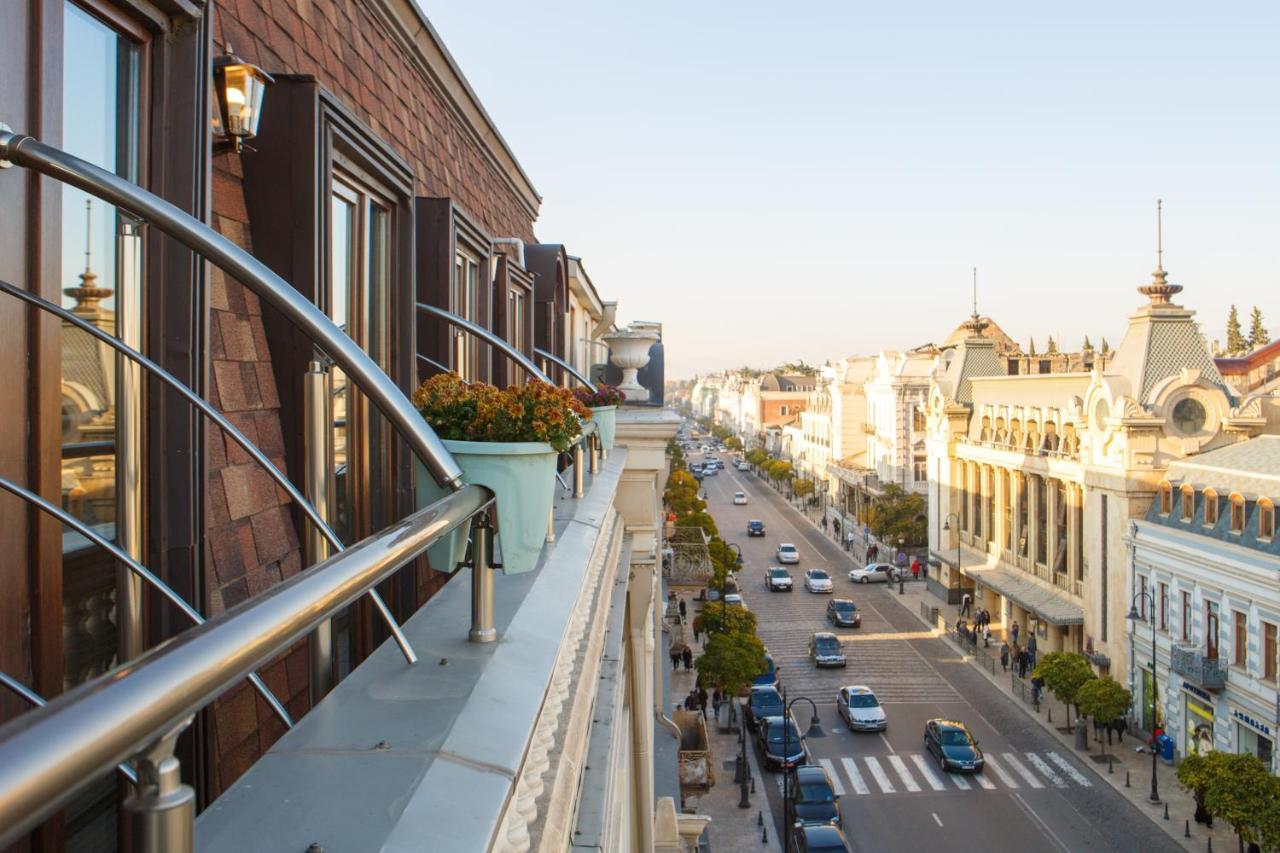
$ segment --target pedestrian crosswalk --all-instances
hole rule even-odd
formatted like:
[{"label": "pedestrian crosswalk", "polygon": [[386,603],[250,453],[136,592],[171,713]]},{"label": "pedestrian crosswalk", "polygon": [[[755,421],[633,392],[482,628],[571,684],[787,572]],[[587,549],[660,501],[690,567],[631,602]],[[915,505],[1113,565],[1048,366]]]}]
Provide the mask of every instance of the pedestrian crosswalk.
[{"label": "pedestrian crosswalk", "polygon": [[1073,764],[1057,752],[985,753],[985,773],[961,774],[940,771],[932,755],[921,753],[815,759],[831,778],[836,796],[957,791],[1065,788],[1070,786],[1093,787],[1091,780]]}]

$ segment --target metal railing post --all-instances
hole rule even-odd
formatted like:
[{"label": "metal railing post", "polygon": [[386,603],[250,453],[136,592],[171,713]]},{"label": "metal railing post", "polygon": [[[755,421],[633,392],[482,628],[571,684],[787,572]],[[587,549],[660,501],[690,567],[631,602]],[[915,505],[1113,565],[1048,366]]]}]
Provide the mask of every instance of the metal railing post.
[{"label": "metal railing post", "polygon": [[194,853],[195,791],[182,782],[180,762],[172,753],[178,736],[189,724],[191,717],[137,758],[139,781],[137,790],[123,805],[131,829],[132,849],[137,853]]},{"label": "metal railing post", "polygon": [[[116,453],[118,509],[117,540],[121,548],[137,561],[143,559],[143,502],[142,457],[143,382],[141,367],[131,360],[117,356],[115,400],[117,427]],[[120,339],[126,345],[138,351],[142,350],[141,246],[140,225],[126,215],[119,215],[120,228],[117,238],[120,285],[117,295],[117,320]],[[145,649],[143,616],[145,587],[142,580],[125,565],[117,566],[117,621],[119,628],[118,646],[121,662],[136,659]]]},{"label": "metal railing post", "polygon": [[[305,482],[306,496],[324,522],[328,523],[329,499],[329,433],[330,373],[319,360],[311,360],[304,378],[304,412]],[[325,620],[316,626],[309,639],[309,693],[311,706],[318,704],[333,686],[333,620]],[[316,525],[312,524],[307,527],[306,550],[307,566],[314,565],[330,557],[329,543]]]},{"label": "metal railing post", "polygon": [[573,498],[580,499],[585,495],[584,473],[585,455],[582,443],[580,440],[573,448],[574,482],[573,493]]},{"label": "metal railing post", "polygon": [[556,540],[554,525],[554,505],[549,511],[548,517],[547,532],[545,542],[548,543],[552,543]]},{"label": "metal railing post", "polygon": [[590,467],[590,473],[594,475],[598,474],[600,459],[599,453],[602,443],[598,432],[591,436]]},{"label": "metal railing post", "polygon": [[492,565],[492,528],[486,513],[479,513],[472,523],[472,556],[471,625],[468,640],[475,643],[493,643],[496,639],[496,633],[494,613],[494,571]]}]

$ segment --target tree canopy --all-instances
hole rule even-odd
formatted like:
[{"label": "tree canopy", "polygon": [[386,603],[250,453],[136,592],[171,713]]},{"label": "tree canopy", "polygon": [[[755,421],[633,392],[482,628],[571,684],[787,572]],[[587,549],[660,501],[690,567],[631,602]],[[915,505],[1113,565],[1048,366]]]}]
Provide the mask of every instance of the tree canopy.
[{"label": "tree canopy", "polygon": [[1252,350],[1265,345],[1270,342],[1270,337],[1264,324],[1261,310],[1257,306],[1253,306],[1251,314],[1251,322],[1249,335],[1247,343],[1249,349]]},{"label": "tree canopy", "polygon": [[723,441],[728,450],[740,452],[744,446],[740,437],[731,435]]},{"label": "tree canopy", "polygon": [[[1033,677],[1043,678],[1046,687],[1063,703],[1069,705],[1078,705],[1078,692],[1089,680],[1097,679],[1087,659],[1081,654],[1070,652],[1051,652],[1044,655],[1032,672]],[[1072,725],[1069,718],[1068,729]]]},{"label": "tree canopy", "polygon": [[804,497],[811,494],[815,491],[815,486],[813,481],[808,479],[798,479],[793,484],[793,488],[794,494],[798,497]]},{"label": "tree canopy", "polygon": [[1076,691],[1075,702],[1081,714],[1092,718],[1099,723],[1109,723],[1121,717],[1132,703],[1132,693],[1110,676],[1102,678],[1087,679]]},{"label": "tree canopy", "polygon": [[696,666],[705,683],[734,695],[748,686],[754,678],[765,672],[766,668],[764,644],[754,634],[738,631],[711,634],[704,647],[704,652],[697,659]]},{"label": "tree canopy", "polygon": [[1237,308],[1234,304],[1230,306],[1226,329],[1226,354],[1231,355],[1243,353],[1248,349],[1248,343],[1244,336],[1240,322]]},{"label": "tree canopy", "polygon": [[747,452],[745,457],[748,462],[753,465],[759,467],[769,460],[769,455],[763,450],[758,448]]},{"label": "tree canopy", "polygon": [[916,547],[924,544],[927,537],[927,518],[925,496],[906,492],[898,484],[887,484],[880,498],[872,502],[867,513],[867,524],[878,539],[887,542],[896,543],[900,537],[906,546]]},{"label": "tree canopy", "polygon": [[767,476],[776,481],[787,481],[793,479],[795,475],[793,466],[789,461],[773,459],[766,462],[761,466]]},{"label": "tree canopy", "polygon": [[704,606],[694,619],[693,624],[696,631],[710,635],[720,633],[739,633],[755,634],[757,627],[757,618],[753,612],[741,607]]}]

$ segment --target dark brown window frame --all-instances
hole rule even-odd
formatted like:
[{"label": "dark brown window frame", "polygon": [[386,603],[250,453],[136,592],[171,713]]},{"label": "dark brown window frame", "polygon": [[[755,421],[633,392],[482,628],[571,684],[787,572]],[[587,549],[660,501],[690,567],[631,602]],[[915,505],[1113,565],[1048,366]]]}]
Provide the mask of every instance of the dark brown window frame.
[{"label": "dark brown window frame", "polygon": [[[492,238],[465,209],[450,197],[419,197],[415,203],[417,216],[416,223],[415,261],[417,274],[417,297],[420,302],[450,311],[450,289],[456,257],[461,247],[477,259],[480,271],[479,324],[489,331],[495,330],[493,289],[491,285],[494,253]],[[417,319],[417,353],[451,369],[455,369],[452,343],[454,330],[442,319],[423,315]],[[493,376],[492,364],[494,356],[489,345],[480,342],[478,346],[478,372],[475,379],[489,383]],[[416,374],[422,379],[437,372],[438,368],[419,361]]]},{"label": "dark brown window frame", "polygon": [[[499,252],[495,257],[495,273],[493,283],[493,317],[494,329],[509,343],[516,344],[517,339],[508,307],[512,293],[519,293],[524,301],[523,346],[520,351],[533,360],[534,310],[534,276],[505,254]],[[527,378],[524,370],[516,366],[503,354],[495,350],[492,365],[493,383],[501,387],[522,382]]]}]

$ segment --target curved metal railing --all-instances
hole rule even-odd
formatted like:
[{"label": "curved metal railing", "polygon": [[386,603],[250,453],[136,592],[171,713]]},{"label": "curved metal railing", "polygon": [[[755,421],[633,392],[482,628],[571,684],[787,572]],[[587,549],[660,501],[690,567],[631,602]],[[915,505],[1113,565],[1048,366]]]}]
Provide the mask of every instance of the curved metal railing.
[{"label": "curved metal railing", "polygon": [[[232,609],[223,612],[132,661],[0,727],[0,849],[56,811],[99,776],[125,759],[145,756],[151,762],[158,738],[169,741],[194,713],[248,673],[281,654],[318,625],[360,597],[455,528],[492,504],[492,493],[480,486],[465,487]],[[156,766],[146,767],[151,784],[163,790],[165,780],[155,781]]]},{"label": "curved metal railing", "polygon": [[327,315],[263,263],[198,219],[121,177],[28,136],[0,129],[0,160],[27,167],[96,196],[146,221],[213,263],[269,303],[315,342],[354,382],[375,406],[392,422],[441,487],[461,489],[461,469],[432,430],[413,408],[411,402],[370,356],[336,326]]},{"label": "curved metal railing", "polygon": [[597,390],[595,385],[591,382],[567,362],[551,353],[536,347],[534,351],[537,356],[546,359],[559,367],[577,380],[593,393]]},{"label": "curved metal railing", "polygon": [[423,303],[416,303],[417,310],[439,318],[497,348],[511,360],[527,371],[535,378],[548,384],[555,384],[535,363],[504,339],[484,327],[439,307]]}]

